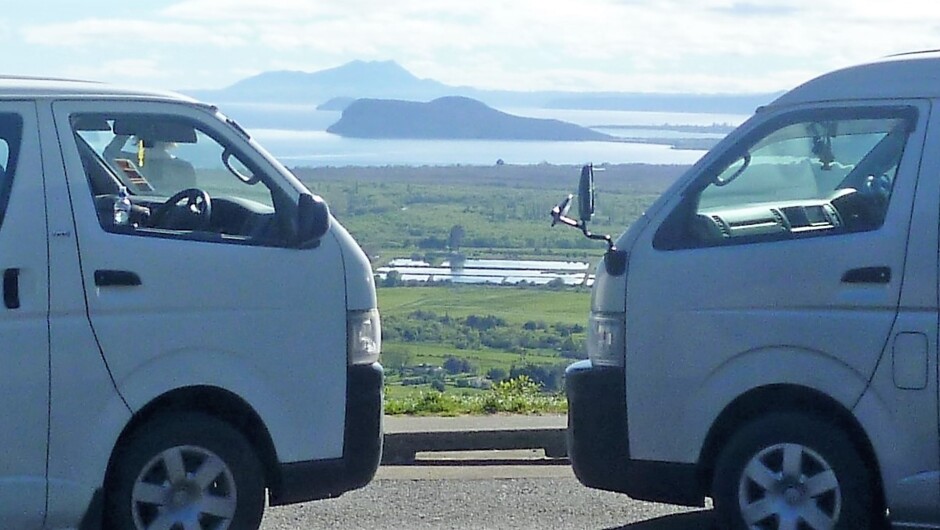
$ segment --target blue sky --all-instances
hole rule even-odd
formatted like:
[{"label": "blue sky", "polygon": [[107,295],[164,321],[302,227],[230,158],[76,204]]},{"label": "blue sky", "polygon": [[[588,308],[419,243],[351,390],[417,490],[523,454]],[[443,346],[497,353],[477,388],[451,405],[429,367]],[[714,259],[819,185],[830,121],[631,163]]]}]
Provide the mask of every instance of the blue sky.
[{"label": "blue sky", "polygon": [[419,77],[482,88],[522,90],[560,89],[659,92],[761,92],[787,89],[830,69],[905,51],[940,48],[940,3],[924,0],[504,0],[193,0],[118,2],[99,0],[34,0],[0,14],[0,73],[106,80],[166,89],[219,88],[267,70],[317,71],[353,60],[395,60]]}]

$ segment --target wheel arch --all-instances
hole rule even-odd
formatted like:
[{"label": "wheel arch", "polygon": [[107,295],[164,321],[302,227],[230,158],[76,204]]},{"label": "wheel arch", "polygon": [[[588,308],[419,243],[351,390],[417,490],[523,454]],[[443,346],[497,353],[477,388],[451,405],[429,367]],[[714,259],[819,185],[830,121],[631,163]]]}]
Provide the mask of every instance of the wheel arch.
[{"label": "wheel arch", "polygon": [[697,465],[703,490],[707,492],[712,481],[715,463],[721,450],[741,427],[768,413],[793,412],[807,415],[832,424],[846,433],[872,473],[875,499],[880,504],[879,509],[885,506],[884,487],[879,464],[872,443],[862,425],[848,409],[831,397],[816,389],[792,384],[774,384],[755,388],[739,396],[723,409],[709,430],[698,459]]},{"label": "wheel arch", "polygon": [[265,482],[268,488],[276,488],[280,482],[280,477],[277,453],[272,437],[260,416],[249,403],[235,393],[218,387],[201,385],[178,388],[167,392],[155,398],[135,413],[122,432],[115,445],[108,463],[108,477],[115,463],[115,457],[124,441],[155,418],[181,412],[198,412],[211,416],[227,423],[241,433],[255,450],[265,472]]}]

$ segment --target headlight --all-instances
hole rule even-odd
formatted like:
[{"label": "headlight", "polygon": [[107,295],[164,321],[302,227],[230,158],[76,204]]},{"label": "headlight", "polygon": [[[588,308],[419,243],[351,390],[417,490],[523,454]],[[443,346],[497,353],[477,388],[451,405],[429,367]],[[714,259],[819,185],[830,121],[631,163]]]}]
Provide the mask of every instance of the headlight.
[{"label": "headlight", "polygon": [[625,362],[625,317],[623,313],[596,313],[592,312],[589,318],[589,326],[586,347],[588,356],[594,366],[623,367]]},{"label": "headlight", "polygon": [[371,364],[379,360],[381,349],[381,330],[379,313],[377,309],[362,311],[348,311],[347,316],[347,334],[348,340],[347,347],[348,365]]}]

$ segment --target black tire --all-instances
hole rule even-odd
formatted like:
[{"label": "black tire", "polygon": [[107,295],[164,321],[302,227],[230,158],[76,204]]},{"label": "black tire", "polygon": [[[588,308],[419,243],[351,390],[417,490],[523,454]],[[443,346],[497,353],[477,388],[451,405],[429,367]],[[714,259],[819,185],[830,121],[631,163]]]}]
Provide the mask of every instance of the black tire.
[{"label": "black tire", "polygon": [[875,523],[875,499],[872,475],[850,439],[842,430],[816,417],[795,413],[775,413],[749,423],[735,433],[716,461],[712,491],[719,528],[729,530],[869,530]]},{"label": "black tire", "polygon": [[197,413],[177,413],[158,417],[141,426],[119,445],[112,460],[106,483],[105,508],[106,528],[113,530],[143,530],[159,517],[169,518],[174,521],[198,521],[198,528],[208,530],[258,530],[265,505],[265,486],[263,469],[252,447],[242,434],[226,423],[208,415]]}]

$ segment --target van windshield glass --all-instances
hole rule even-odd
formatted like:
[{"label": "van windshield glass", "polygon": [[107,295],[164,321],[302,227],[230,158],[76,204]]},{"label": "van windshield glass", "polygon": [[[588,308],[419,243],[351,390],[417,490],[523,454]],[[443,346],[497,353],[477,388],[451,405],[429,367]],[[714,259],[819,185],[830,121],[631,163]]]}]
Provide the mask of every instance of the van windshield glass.
[{"label": "van windshield glass", "polygon": [[748,204],[810,199],[825,199],[844,187],[859,190],[876,187],[884,194],[889,195],[907,134],[907,120],[900,118],[809,121],[791,124],[773,131],[756,142],[747,154],[726,167],[715,176],[714,182],[701,192],[699,208],[704,209]]},{"label": "van windshield glass", "polygon": [[270,191],[260,180],[229,148],[198,127],[186,122],[157,116],[86,116],[72,118],[75,133],[102,158],[130,193],[168,197],[186,188],[199,188],[214,197],[234,197],[255,202],[270,207],[274,206]]}]

